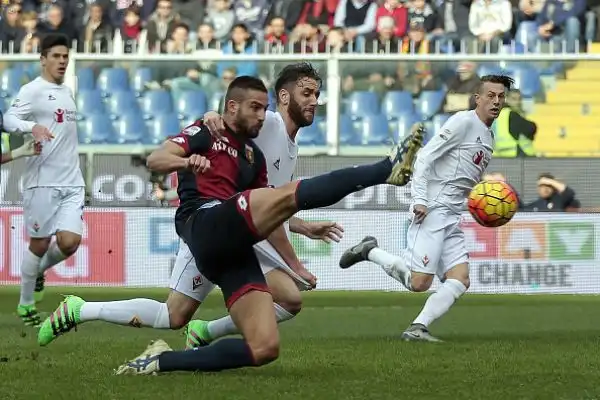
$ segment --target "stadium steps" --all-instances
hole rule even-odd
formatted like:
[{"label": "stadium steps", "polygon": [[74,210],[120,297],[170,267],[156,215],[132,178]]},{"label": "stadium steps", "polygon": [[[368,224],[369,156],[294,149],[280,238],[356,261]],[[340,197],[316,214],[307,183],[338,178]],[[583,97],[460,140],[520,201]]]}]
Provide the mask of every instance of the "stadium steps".
[{"label": "stadium steps", "polygon": [[[557,80],[554,89],[548,92],[546,98],[547,102],[542,104],[536,104],[533,111],[528,117],[538,125],[538,132],[534,145],[537,152],[547,156],[587,156],[600,154],[600,62],[582,61],[569,70],[565,80]],[[600,46],[596,50],[600,50]]]}]

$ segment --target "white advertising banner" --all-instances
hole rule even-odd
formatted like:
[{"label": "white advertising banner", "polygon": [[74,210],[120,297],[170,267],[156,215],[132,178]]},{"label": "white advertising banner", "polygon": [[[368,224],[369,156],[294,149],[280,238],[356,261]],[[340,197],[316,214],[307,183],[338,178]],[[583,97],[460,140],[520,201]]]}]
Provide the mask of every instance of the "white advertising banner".
[{"label": "white advertising banner", "polygon": [[[588,214],[535,213],[520,213],[507,226],[497,229],[482,228],[466,214],[463,224],[471,260],[471,291],[481,293],[600,293],[599,242],[595,231],[600,224],[600,215]],[[48,275],[48,284],[63,285],[149,287],[163,287],[167,286],[178,243],[173,224],[174,208],[146,208],[100,209],[90,208],[84,215],[86,229],[82,246],[75,256],[57,266]],[[406,212],[328,209],[302,212],[298,215],[309,220],[334,220],[344,227],[345,236],[341,243],[331,245],[294,235],[292,241],[301,260],[319,279],[318,288],[322,290],[372,290],[395,291],[404,290],[399,283],[390,278],[378,267],[370,263],[362,263],[347,270],[338,268],[338,261],[344,250],[368,235],[376,236],[381,247],[395,254],[401,254],[405,244],[405,233],[408,225]],[[16,284],[19,280],[20,265],[27,242],[21,208],[2,208],[0,212],[0,284]]]}]

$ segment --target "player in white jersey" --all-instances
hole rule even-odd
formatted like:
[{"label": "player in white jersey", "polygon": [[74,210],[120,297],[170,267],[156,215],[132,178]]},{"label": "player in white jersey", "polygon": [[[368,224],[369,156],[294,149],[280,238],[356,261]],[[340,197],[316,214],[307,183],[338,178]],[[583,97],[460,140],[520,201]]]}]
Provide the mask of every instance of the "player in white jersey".
[{"label": "player in white jersey", "polygon": [[403,340],[440,341],[429,333],[428,326],[447,312],[457,299],[465,293],[470,285],[468,259],[464,234],[460,227],[461,214],[465,209],[466,198],[475,184],[479,182],[491,158],[494,147],[494,138],[491,126],[504,105],[506,91],[511,88],[514,80],[505,76],[483,76],[475,96],[476,110],[458,112],[449,119],[417,155],[411,189],[412,198],[410,224],[407,234],[407,246],[401,256],[395,256],[379,248],[376,239],[371,236],[365,237],[362,242],[346,251],[340,259],[340,267],[347,268],[361,261],[371,261],[381,266],[386,273],[403,284],[409,291],[420,292],[429,290],[435,274],[443,284],[428,298],[422,311],[402,335]]},{"label": "player in white jersey", "polygon": [[[215,286],[200,274],[188,246],[180,240],[180,247],[172,274],[170,286],[171,291],[165,303],[147,299],[136,299],[112,302],[85,302],[78,297],[70,296],[65,301],[70,320],[61,325],[63,306],[59,306],[53,318],[48,318],[43,324],[38,337],[39,345],[46,345],[60,334],[69,330],[80,323],[92,320],[100,320],[123,325],[142,326],[164,329],[179,329],[189,322],[201,303]],[[268,112],[256,142],[265,155],[270,185],[279,186],[289,183],[295,170],[298,149],[295,138],[299,128],[312,124],[322,81],[317,72],[308,62],[286,66],[281,72],[275,86],[278,96],[278,113]],[[299,289],[308,290],[315,286],[316,278],[302,266],[286,234],[272,242],[263,241],[254,246],[274,299],[276,315],[279,322],[293,318],[301,310],[302,300]],[[215,322],[193,321],[189,330],[192,345],[206,344],[220,336],[237,332],[237,328],[229,316]],[[314,239],[339,241],[342,235],[342,229],[334,223],[323,222],[310,223],[294,217],[290,220],[288,229]],[[205,122],[216,134],[223,123],[218,113],[207,113]]]},{"label": "player in white jersey", "polygon": [[[23,183],[24,187],[23,200],[25,223],[30,239],[29,247],[25,253],[21,269],[21,293],[17,313],[27,325],[38,325],[40,321],[34,301],[34,292],[37,277],[45,271],[75,253],[80,243],[83,228],[84,182],[79,163],[77,126],[76,119],[77,110],[71,89],[64,85],[64,78],[69,60],[69,41],[65,35],[49,34],[41,41],[41,59],[42,75],[23,86],[4,117],[4,127],[7,132],[24,134],[31,133],[36,141],[42,143],[42,151],[39,156],[28,159]],[[54,235],[56,240],[50,241]]]}]

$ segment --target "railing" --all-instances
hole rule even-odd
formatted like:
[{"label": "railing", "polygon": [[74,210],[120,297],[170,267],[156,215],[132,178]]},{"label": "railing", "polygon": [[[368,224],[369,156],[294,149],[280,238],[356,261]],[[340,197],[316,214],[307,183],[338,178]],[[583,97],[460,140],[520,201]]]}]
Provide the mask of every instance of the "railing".
[{"label": "railing", "polygon": [[[341,101],[340,91],[333,88],[341,88],[342,64],[349,62],[363,62],[365,70],[369,68],[369,63],[400,62],[414,63],[421,61],[450,64],[462,61],[471,61],[479,63],[493,63],[501,68],[505,67],[507,63],[558,62],[600,61],[600,54],[569,54],[565,53],[545,54],[460,54],[369,54],[365,53],[349,54],[334,53],[318,54],[314,53],[296,54],[220,54],[210,53],[199,55],[131,54],[88,54],[74,52],[71,56],[71,61],[67,70],[66,84],[77,92],[77,77],[76,72],[80,63],[91,64],[100,63],[107,66],[111,64],[125,65],[131,63],[193,63],[201,61],[214,62],[228,61],[241,63],[252,61],[274,63],[292,63],[300,60],[324,64],[326,72],[324,78],[327,89],[326,109],[327,145],[321,148],[304,148],[301,154],[308,155],[322,154],[333,155],[340,155],[339,136],[339,120]],[[141,145],[134,149],[128,145],[123,147],[117,146],[82,146],[82,151],[89,154],[100,152],[107,153],[142,152],[148,149]],[[3,54],[1,60],[6,63],[19,62],[37,62],[40,58],[36,55],[14,54]]]}]

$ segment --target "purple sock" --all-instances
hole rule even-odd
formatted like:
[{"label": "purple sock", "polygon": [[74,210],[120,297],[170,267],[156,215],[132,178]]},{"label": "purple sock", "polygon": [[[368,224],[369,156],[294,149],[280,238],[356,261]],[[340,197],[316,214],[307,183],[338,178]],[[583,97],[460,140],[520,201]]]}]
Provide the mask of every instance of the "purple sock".
[{"label": "purple sock", "polygon": [[185,371],[201,371],[208,372],[252,366],[256,365],[250,350],[244,339],[230,338],[226,338],[218,341],[208,346],[198,348],[194,350],[165,352],[160,355],[158,359],[159,367],[160,372]]},{"label": "purple sock", "polygon": [[377,163],[336,170],[326,174],[307,179],[301,180],[298,184],[296,191],[297,210],[305,210],[324,207],[334,204],[341,200],[348,195],[372,186],[385,183],[391,172],[393,163],[387,158]]}]

